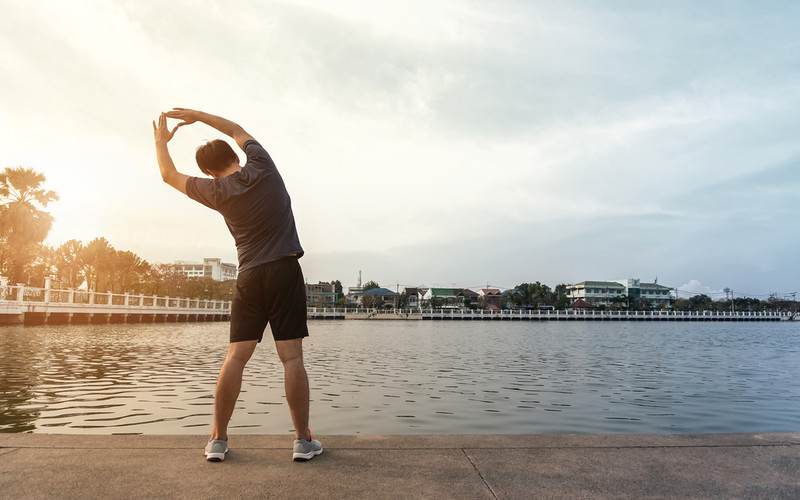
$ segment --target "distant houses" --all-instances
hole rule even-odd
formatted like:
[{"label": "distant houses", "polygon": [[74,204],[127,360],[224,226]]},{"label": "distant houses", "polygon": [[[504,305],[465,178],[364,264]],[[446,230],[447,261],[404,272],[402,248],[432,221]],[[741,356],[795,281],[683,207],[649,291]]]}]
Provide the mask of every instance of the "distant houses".
[{"label": "distant houses", "polygon": [[[342,305],[352,308],[383,309],[419,309],[424,308],[497,310],[522,307],[532,308],[531,304],[509,303],[509,294],[510,290],[502,290],[498,288],[483,288],[476,290],[465,288],[427,287],[405,287],[400,294],[383,287],[374,287],[364,290],[360,285],[349,288],[341,304],[337,299],[337,294],[332,283],[306,284],[307,304],[312,307],[338,307]],[[637,279],[606,281],[585,281],[575,284],[560,286],[561,299],[543,303],[537,302],[539,309],[553,309],[554,305],[560,308],[604,308],[642,306],[650,308],[661,308],[670,307],[673,300],[672,288],[655,283],[643,283]]]}]

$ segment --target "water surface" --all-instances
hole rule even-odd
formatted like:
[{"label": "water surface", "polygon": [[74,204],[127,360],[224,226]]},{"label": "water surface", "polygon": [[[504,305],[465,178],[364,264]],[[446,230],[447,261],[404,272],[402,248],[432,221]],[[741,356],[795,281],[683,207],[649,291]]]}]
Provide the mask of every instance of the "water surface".
[{"label": "water surface", "polygon": [[[800,323],[518,322],[312,321],[306,345],[306,363],[312,387],[312,429],[319,434],[538,433],[674,433],[800,431]],[[195,434],[210,431],[215,380],[227,347],[227,323],[0,327],[0,432]],[[260,434],[288,433],[293,428],[283,393],[283,373],[272,342],[261,343],[245,372],[243,390],[231,423],[232,432]]]}]

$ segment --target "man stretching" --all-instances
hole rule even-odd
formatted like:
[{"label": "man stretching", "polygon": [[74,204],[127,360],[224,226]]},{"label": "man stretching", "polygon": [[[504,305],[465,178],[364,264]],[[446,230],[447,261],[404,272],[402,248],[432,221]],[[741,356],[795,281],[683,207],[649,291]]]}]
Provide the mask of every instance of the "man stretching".
[{"label": "man stretching", "polygon": [[[269,323],[285,375],[285,391],[295,429],[293,460],[308,460],[323,452],[320,442],[312,438],[309,429],[309,385],[303,362],[302,339],[307,336],[305,290],[304,280],[298,260],[304,252],[299,242],[289,196],[274,163],[264,148],[239,125],[221,117],[190,109],[176,108],[160,115],[157,123],[153,122],[157,159],[163,181],[198,202],[221,213],[236,243],[239,263],[239,272],[232,305],[229,348],[216,385],[213,431],[204,453],[208,461],[222,461],[228,449],[228,425],[241,389],[243,371]],[[167,145],[179,127],[199,121],[229,136],[246,154],[246,164],[240,167],[238,156],[227,142],[218,139],[200,146],[195,153],[199,169],[211,178],[192,177],[178,172],[170,156]],[[167,117],[182,120],[171,131],[167,125]]]}]

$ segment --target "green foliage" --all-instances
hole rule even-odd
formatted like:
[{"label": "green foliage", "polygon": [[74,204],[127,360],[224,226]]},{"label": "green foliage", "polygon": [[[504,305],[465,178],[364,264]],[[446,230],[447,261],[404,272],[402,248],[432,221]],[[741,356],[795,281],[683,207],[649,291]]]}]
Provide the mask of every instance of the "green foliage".
[{"label": "green foliage", "polygon": [[525,306],[529,306],[552,305],[552,292],[549,286],[538,281],[534,283],[523,283],[518,285],[512,290],[506,292],[507,299],[512,305]]},{"label": "green foliage", "polygon": [[562,293],[560,294],[559,294],[556,300],[554,305],[557,310],[564,310],[568,308],[570,304],[570,302],[567,296],[563,293]]},{"label": "green foliage", "polygon": [[379,288],[380,287],[378,283],[374,281],[371,280],[364,284],[362,289],[363,291],[367,291],[371,289]]},{"label": "green foliage", "polygon": [[703,294],[693,296],[689,300],[689,309],[693,311],[697,311],[710,310],[714,309],[713,305],[713,301],[710,296]]},{"label": "green foliage", "polygon": [[336,294],[336,300],[337,304],[339,302],[345,297],[343,292],[343,288],[342,284],[340,280],[335,280],[330,283],[334,285],[334,290]]}]

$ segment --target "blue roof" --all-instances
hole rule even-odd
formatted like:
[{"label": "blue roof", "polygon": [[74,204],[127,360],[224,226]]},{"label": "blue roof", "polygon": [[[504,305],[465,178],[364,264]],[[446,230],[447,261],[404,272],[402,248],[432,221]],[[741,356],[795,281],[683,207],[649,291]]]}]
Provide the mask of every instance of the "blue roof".
[{"label": "blue roof", "polygon": [[393,296],[397,294],[392,291],[385,288],[379,288],[375,288],[362,292],[361,296],[368,295],[373,295],[386,296],[388,295]]}]

